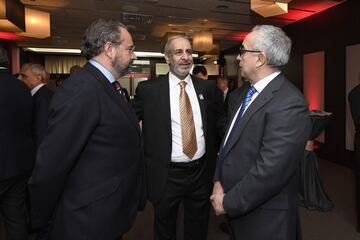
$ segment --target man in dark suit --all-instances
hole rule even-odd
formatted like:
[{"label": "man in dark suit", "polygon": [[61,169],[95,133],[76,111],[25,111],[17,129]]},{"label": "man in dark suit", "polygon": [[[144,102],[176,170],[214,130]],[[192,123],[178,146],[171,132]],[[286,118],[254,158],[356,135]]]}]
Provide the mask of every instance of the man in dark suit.
[{"label": "man in dark suit", "polygon": [[7,239],[22,240],[26,240],[28,235],[27,230],[27,219],[25,203],[27,185],[27,181],[32,169],[34,157],[33,141],[31,131],[32,109],[32,101],[30,93],[25,85],[9,73],[8,69],[8,60],[6,51],[0,45],[0,213],[2,214],[5,224]]},{"label": "man in dark suit", "polygon": [[272,240],[289,240],[296,239],[298,228],[298,213],[297,202],[298,176],[297,172],[300,161],[303,156],[306,142],[310,132],[310,122],[307,104],[302,95],[281,73],[279,68],[287,63],[291,47],[291,41],[280,28],[267,25],[255,27],[251,33],[244,39],[238,58],[242,76],[250,81],[251,86],[246,93],[238,96],[241,100],[227,129],[220,152],[216,171],[214,188],[211,199],[216,215],[227,214],[234,240],[257,240],[261,239]]},{"label": "man in dark suit", "polygon": [[[189,75],[193,62],[191,45],[188,39],[183,36],[173,36],[167,43],[164,50],[166,62],[170,65],[170,73],[163,77],[139,83],[133,103],[133,107],[142,123],[144,142],[144,150],[147,167],[148,198],[153,204],[155,210],[154,239],[176,239],[176,222],[179,205],[182,201],[184,212],[184,239],[206,240],[211,188],[211,180],[215,166],[215,158],[217,151],[214,146],[216,126],[217,120],[221,113],[222,102],[216,102],[216,87],[213,81],[204,81]],[[186,108],[183,101],[187,101]]]},{"label": "man in dark suit", "polygon": [[351,90],[348,96],[348,99],[350,104],[350,108],[355,127],[354,147],[355,155],[356,166],[355,173],[356,184],[356,188],[357,216],[357,231],[360,232],[360,85],[359,83],[356,87]]},{"label": "man in dark suit", "polygon": [[208,80],[208,75],[206,67],[202,65],[198,65],[194,67],[192,72],[193,76],[195,76],[196,77],[204,80]]},{"label": "man in dark suit", "polygon": [[82,53],[90,60],[84,67],[65,81],[61,89],[57,91],[52,100],[50,107],[50,115],[47,132],[39,148],[33,174],[30,180],[30,189],[32,209],[32,223],[34,228],[44,228],[49,222],[49,239],[55,240],[104,239],[121,239],[122,235],[130,229],[134,220],[139,207],[144,204],[142,196],[144,196],[142,178],[144,169],[141,132],[135,113],[119,91],[112,84],[116,78],[126,74],[128,67],[136,57],[133,51],[134,47],[132,38],[124,25],[117,21],[100,19],[92,23],[85,32]]},{"label": "man in dark suit", "polygon": [[22,81],[27,85],[30,90],[33,97],[33,134],[36,147],[38,147],[45,133],[47,126],[49,106],[53,92],[49,89],[46,86],[43,82],[46,77],[46,73],[44,69],[40,64],[27,63],[22,66],[20,70],[18,79]]}]

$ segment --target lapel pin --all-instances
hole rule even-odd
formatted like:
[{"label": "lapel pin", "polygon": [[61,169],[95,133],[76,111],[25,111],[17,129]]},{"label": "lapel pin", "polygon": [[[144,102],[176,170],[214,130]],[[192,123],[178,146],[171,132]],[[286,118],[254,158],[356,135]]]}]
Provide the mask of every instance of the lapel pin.
[{"label": "lapel pin", "polygon": [[199,98],[200,100],[204,100],[204,98],[202,94],[199,94]]}]

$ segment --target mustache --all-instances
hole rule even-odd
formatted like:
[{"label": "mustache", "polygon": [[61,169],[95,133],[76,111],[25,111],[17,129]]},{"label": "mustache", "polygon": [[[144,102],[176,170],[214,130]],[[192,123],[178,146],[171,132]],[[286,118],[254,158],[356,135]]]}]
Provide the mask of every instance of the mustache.
[{"label": "mustache", "polygon": [[183,60],[178,63],[180,64],[192,64],[192,61],[187,60]]}]

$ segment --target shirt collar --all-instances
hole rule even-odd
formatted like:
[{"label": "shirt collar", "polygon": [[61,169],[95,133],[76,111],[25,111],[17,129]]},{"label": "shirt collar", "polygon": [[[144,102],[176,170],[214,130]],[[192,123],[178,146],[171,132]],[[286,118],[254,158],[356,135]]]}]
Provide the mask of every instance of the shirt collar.
[{"label": "shirt collar", "polygon": [[260,80],[252,86],[258,91],[256,92],[260,93],[273,79],[281,73],[280,71],[277,71]]},{"label": "shirt collar", "polygon": [[31,90],[31,95],[34,96],[35,94],[41,87],[45,85],[44,83],[41,83],[37,85],[37,86],[32,89]]},{"label": "shirt collar", "polygon": [[109,71],[99,63],[92,59],[88,61],[90,62],[88,63],[90,63],[95,67],[107,78],[110,83],[116,82],[115,81],[116,79],[114,77],[110,71]]},{"label": "shirt collar", "polygon": [[191,79],[190,74],[187,75],[184,80],[181,80],[176,76],[170,72],[169,73],[169,83],[170,87],[174,87],[179,84],[180,81],[184,81],[186,82],[188,86],[192,86],[192,82]]}]

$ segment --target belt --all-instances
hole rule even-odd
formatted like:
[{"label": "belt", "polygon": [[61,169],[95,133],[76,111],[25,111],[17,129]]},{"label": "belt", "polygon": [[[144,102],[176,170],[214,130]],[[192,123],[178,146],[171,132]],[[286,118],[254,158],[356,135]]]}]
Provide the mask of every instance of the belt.
[{"label": "belt", "polygon": [[195,168],[199,166],[200,166],[202,162],[203,162],[205,157],[204,156],[198,159],[187,162],[170,162],[170,168],[189,169]]}]

